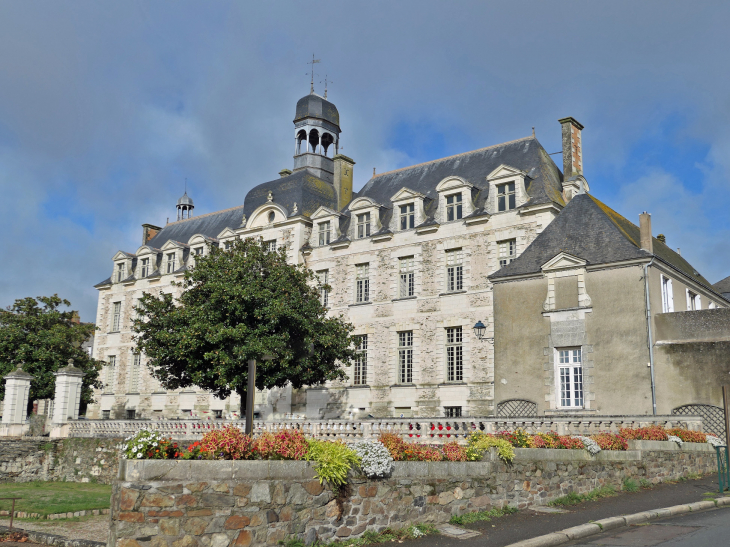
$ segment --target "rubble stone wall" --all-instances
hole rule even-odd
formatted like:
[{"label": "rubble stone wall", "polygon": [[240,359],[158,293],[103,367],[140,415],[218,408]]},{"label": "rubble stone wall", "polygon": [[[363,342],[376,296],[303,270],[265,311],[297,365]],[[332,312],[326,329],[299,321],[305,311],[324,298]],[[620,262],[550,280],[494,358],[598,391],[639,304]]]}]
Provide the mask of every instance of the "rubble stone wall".
[{"label": "rubble stone wall", "polygon": [[389,526],[398,528],[419,522],[445,523],[453,515],[507,505],[522,508],[532,505],[542,505],[572,491],[583,493],[604,485],[620,486],[626,477],[643,478],[655,483],[684,477],[689,474],[715,472],[715,452],[711,446],[685,443],[680,450],[673,442],[659,444],[660,449],[602,452],[594,457],[581,450],[517,449],[513,465],[502,464],[493,450],[482,462],[397,462],[390,477],[376,481],[353,475],[347,489],[338,493],[319,483],[312,463],[295,461],[194,461],[126,460],[122,462],[119,479],[114,482],[109,547],[215,547],[261,545],[275,545],[288,538],[299,537],[309,544],[317,540],[356,537],[368,530],[379,531]]}]

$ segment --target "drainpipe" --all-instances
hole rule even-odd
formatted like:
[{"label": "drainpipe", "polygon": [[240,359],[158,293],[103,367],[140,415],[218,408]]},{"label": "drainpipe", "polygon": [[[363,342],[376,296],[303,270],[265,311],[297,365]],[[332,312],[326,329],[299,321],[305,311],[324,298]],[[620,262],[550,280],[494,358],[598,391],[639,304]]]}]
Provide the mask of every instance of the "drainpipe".
[{"label": "drainpipe", "polygon": [[656,390],[655,383],[654,359],[651,314],[649,287],[648,269],[653,263],[655,257],[652,257],[651,261],[644,265],[644,277],[645,285],[646,307],[648,334],[648,344],[649,350],[651,383],[652,403],[653,415],[657,416]]}]

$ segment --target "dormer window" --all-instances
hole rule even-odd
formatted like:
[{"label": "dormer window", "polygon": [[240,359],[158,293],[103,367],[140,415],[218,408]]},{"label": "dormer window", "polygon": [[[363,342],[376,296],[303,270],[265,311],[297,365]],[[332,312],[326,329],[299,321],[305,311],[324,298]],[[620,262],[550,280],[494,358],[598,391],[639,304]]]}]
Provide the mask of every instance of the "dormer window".
[{"label": "dormer window", "polygon": [[204,249],[203,245],[198,247],[194,248],[194,253],[196,256],[203,255]]},{"label": "dormer window", "polygon": [[145,259],[141,259],[141,264],[140,273],[142,278],[147,277],[149,274],[149,258],[143,258]]},{"label": "dormer window", "polygon": [[167,262],[166,273],[170,274],[174,272],[175,270],[176,254],[177,253],[173,252],[167,254]]},{"label": "dormer window", "polygon": [[264,242],[265,246],[267,252],[275,252],[277,246],[275,238],[274,240],[269,240]]},{"label": "dormer window", "polygon": [[415,203],[408,203],[410,204],[400,205],[400,229],[403,230],[410,229],[415,227]]},{"label": "dormer window", "polygon": [[369,237],[371,229],[370,226],[370,212],[357,215],[357,238]]},{"label": "dormer window", "polygon": [[497,208],[498,212],[508,211],[516,208],[515,182],[509,182],[507,183],[497,185]]},{"label": "dormer window", "polygon": [[231,246],[231,242],[230,241],[226,241],[225,243],[224,241],[224,249],[226,250],[230,250]]},{"label": "dormer window", "polygon": [[318,241],[320,246],[328,245],[330,242],[330,236],[331,232],[330,227],[330,221],[325,221],[327,222],[322,222],[318,224]]},{"label": "dormer window", "polygon": [[462,218],[462,193],[446,196],[447,221],[452,221],[457,220]]},{"label": "dormer window", "polygon": [[116,280],[118,282],[120,282],[126,278],[125,271],[126,271],[125,264],[123,263],[119,263],[118,265],[117,263]]}]

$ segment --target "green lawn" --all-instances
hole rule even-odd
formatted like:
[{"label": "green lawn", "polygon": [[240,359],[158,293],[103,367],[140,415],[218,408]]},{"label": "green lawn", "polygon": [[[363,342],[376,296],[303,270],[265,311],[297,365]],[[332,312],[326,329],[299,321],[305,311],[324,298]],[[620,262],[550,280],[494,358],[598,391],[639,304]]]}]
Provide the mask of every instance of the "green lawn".
[{"label": "green lawn", "polygon": [[[25,483],[0,483],[0,498],[9,497],[19,497],[23,498],[16,501],[15,510],[37,513],[44,515],[93,509],[105,509],[110,507],[111,486],[102,484],[61,482],[27,482]],[[0,500],[0,510],[11,510],[11,500]]]}]

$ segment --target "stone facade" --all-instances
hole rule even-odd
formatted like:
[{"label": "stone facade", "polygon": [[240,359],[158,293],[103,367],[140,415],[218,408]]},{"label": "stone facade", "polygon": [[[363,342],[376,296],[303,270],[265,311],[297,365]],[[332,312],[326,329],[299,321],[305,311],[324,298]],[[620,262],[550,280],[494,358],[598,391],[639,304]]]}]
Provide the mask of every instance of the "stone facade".
[{"label": "stone facade", "polygon": [[124,461],[112,494],[112,522],[108,547],[215,547],[261,545],[274,545],[289,538],[298,537],[310,543],[316,540],[356,537],[368,530],[379,531],[389,526],[397,528],[419,522],[447,522],[452,515],[507,505],[520,508],[543,504],[570,492],[584,493],[603,485],[621,486],[624,478],[646,479],[654,483],[682,478],[689,474],[714,472],[716,462],[712,446],[687,443],[680,449],[673,443],[663,441],[623,452],[601,452],[595,457],[582,450],[517,449],[513,465],[508,466],[499,461],[494,451],[483,462],[397,462],[391,477],[379,481],[352,476],[348,490],[339,496],[319,483],[310,462],[260,461]]},{"label": "stone facade", "polygon": [[48,437],[34,438],[25,437],[21,439],[9,439],[0,441],[0,481],[12,482],[51,481],[111,483],[118,473],[120,439],[66,439],[49,441]]}]

